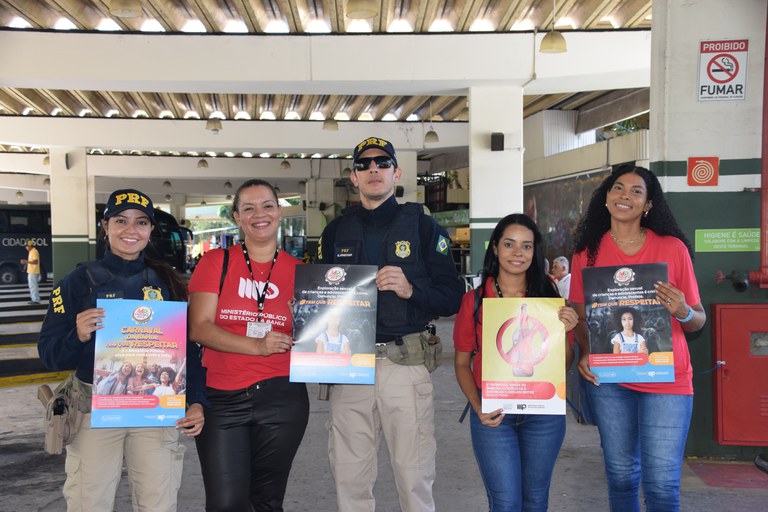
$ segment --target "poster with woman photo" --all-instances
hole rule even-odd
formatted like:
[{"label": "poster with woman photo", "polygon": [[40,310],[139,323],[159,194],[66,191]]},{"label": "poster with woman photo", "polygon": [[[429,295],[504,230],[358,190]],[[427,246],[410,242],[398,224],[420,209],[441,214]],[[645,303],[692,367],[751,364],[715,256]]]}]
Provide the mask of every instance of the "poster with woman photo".
[{"label": "poster with woman photo", "polygon": [[305,382],[351,384],[373,384],[375,373],[375,349],[377,290],[375,282],[377,267],[368,265],[318,265],[300,265],[296,267],[294,295],[294,336],[295,344],[291,351],[290,378],[291,382]]},{"label": "poster with woman photo", "polygon": [[590,353],[589,362],[591,371],[599,377],[601,383],[674,382],[674,366],[670,315],[656,297],[655,282],[668,280],[666,263],[628,266],[600,267],[584,268],[583,273],[587,324],[589,333]]}]

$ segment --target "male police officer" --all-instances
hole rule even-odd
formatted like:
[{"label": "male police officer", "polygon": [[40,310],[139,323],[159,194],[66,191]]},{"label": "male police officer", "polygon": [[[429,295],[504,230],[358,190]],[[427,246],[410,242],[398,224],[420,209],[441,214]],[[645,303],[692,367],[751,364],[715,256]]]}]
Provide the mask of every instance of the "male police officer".
[{"label": "male police officer", "polygon": [[394,196],[395,186],[402,174],[392,143],[370,136],[355,147],[351,181],[360,191],[361,204],[351,207],[327,226],[321,237],[318,255],[319,263],[371,264],[379,267],[376,277],[378,291],[376,348],[377,352],[375,385],[334,385],[331,389],[329,447],[329,455],[336,486],[339,512],[374,511],[373,489],[377,470],[377,450],[382,431],[387,443],[399,495],[400,508],[405,512],[427,512],[436,510],[431,490],[435,477],[436,443],[434,433],[433,389],[425,362],[430,356],[429,335],[426,331],[427,324],[439,316],[449,316],[457,313],[464,290],[451,256],[447,233],[431,217],[425,216],[421,205],[412,203],[398,205]]}]

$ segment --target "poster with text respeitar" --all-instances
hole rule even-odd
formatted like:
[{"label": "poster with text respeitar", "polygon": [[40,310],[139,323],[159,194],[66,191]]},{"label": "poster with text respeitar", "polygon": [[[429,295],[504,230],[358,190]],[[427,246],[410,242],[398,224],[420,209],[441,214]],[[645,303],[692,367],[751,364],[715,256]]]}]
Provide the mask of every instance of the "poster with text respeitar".
[{"label": "poster with text respeitar", "polygon": [[375,352],[377,289],[375,281],[377,267],[369,265],[340,265],[316,264],[296,266],[294,294],[294,345],[291,351],[290,370],[290,381],[347,384],[373,384],[375,376]]},{"label": "poster with text respeitar", "polygon": [[564,298],[484,298],[482,308],[482,411],[486,413],[502,408],[506,414],[540,414],[561,415],[565,414],[566,383],[565,378],[565,327],[558,317],[558,309],[564,305]]},{"label": "poster with text respeitar", "polygon": [[582,270],[587,325],[589,334],[590,353],[589,360],[590,370],[604,383],[674,382],[674,366],[670,314],[657,299],[654,284],[659,281],[668,281],[667,263],[662,263],[586,268]]},{"label": "poster with text respeitar", "polygon": [[110,299],[97,299],[97,307],[105,309],[104,327],[96,332],[91,428],[130,427],[171,427],[185,415],[186,397],[186,384],[187,302]]}]

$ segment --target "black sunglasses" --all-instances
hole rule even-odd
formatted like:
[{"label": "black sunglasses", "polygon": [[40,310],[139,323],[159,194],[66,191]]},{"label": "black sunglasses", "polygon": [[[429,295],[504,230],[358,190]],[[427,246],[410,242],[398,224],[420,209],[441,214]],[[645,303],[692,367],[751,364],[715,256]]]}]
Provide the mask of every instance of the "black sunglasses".
[{"label": "black sunglasses", "polygon": [[353,167],[355,171],[368,171],[372,162],[375,162],[377,169],[388,169],[394,165],[395,165],[394,161],[390,156],[380,155],[382,156],[360,158],[353,162]]}]

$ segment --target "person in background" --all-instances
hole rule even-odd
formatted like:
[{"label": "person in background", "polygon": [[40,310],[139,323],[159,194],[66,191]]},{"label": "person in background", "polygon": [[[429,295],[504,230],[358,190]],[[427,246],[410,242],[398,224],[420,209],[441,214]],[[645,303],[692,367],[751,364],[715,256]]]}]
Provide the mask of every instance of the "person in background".
[{"label": "person in background", "polygon": [[376,341],[377,352],[375,385],[333,385],[330,394],[329,456],[336,487],[338,507],[341,512],[372,512],[375,508],[373,489],[376,480],[378,446],[382,433],[386,441],[398,491],[400,509],[404,512],[429,512],[435,510],[432,488],[435,477],[436,442],[434,428],[433,387],[426,365],[430,354],[428,325],[434,318],[456,314],[464,289],[451,256],[449,234],[430,217],[424,215],[422,206],[414,203],[398,204],[395,198],[395,188],[403,172],[398,166],[394,147],[389,141],[370,136],[354,148],[351,181],[360,191],[361,204],[348,208],[343,215],[332,220],[322,233],[318,249],[317,263],[365,264],[377,266],[376,282],[378,289]]},{"label": "person in background", "polygon": [[[482,297],[559,297],[553,282],[545,272],[540,230],[528,216],[521,214],[510,214],[498,222],[491,236],[483,265],[481,287],[465,294],[454,324],[455,370],[458,383],[470,403],[470,424],[473,449],[487,493],[490,512],[547,511],[549,488],[556,459],[565,436],[565,415],[503,414],[503,408],[486,414],[482,412],[481,384],[482,380]],[[577,313],[572,308],[565,306],[558,309],[558,316],[567,331],[574,330],[578,321]],[[566,355],[566,368],[570,367],[573,357],[571,346],[562,338]],[[521,307],[520,318],[525,317],[525,309]]]},{"label": "person in background", "polygon": [[[692,368],[685,333],[700,331],[706,320],[692,263],[693,252],[689,242],[672,215],[657,177],[648,169],[632,166],[621,166],[612,172],[593,193],[587,210],[576,230],[570,294],[570,300],[578,313],[580,322],[575,334],[581,350],[578,368],[581,376],[592,385],[587,385],[587,392],[599,431],[603,450],[611,511],[617,512],[640,512],[639,490],[641,483],[648,511],[679,511],[681,468],[693,403]],[[671,318],[675,381],[667,383],[642,383],[622,384],[600,383],[589,367],[589,344],[582,272],[582,268],[655,263],[667,263],[669,281],[656,283],[656,299],[667,309]]]},{"label": "person in background", "polygon": [[[277,239],[282,213],[276,190],[267,182],[252,178],[237,188],[232,207],[234,220],[243,231],[244,238],[238,246],[206,252],[190,279],[189,335],[205,347],[203,364],[207,368],[208,392],[211,406],[206,412],[206,428],[197,443],[206,495],[206,511],[281,511],[292,462],[305,432],[309,416],[309,401],[305,383],[289,383],[290,350],[293,345],[291,308],[294,284],[294,268],[302,262],[278,248]],[[225,250],[228,254],[225,268]]]},{"label": "person in background", "polygon": [[24,267],[27,274],[28,286],[31,298],[29,304],[40,304],[39,283],[41,279],[40,260],[39,252],[36,248],[32,240],[28,240],[25,245],[25,247],[28,253],[26,259],[21,259],[20,262]]},{"label": "person in background", "polygon": [[[95,332],[103,327],[105,309],[96,307],[96,299],[106,297],[145,300],[149,295],[157,300],[186,301],[186,285],[169,265],[147,258],[144,253],[155,225],[154,208],[150,198],[138,190],[124,189],[113,192],[108,198],[99,235],[107,240],[107,248],[103,259],[80,264],[54,287],[50,304],[40,332],[38,351],[44,366],[52,370],[76,369],[69,382],[81,391],[91,392],[94,375]],[[189,365],[187,404],[187,414],[172,427],[144,428],[90,428],[90,412],[85,414],[79,430],[66,449],[66,479],[64,490],[68,511],[113,511],[116,491],[121,477],[124,458],[131,486],[134,512],[175,512],[183,464],[184,447],[179,441],[179,431],[189,436],[196,436],[201,432],[204,422],[203,407],[206,403],[204,370],[200,364],[199,346],[191,342],[187,344],[187,358],[194,363]]]},{"label": "person in background", "polygon": [[569,264],[568,259],[564,256],[559,256],[553,260],[552,269],[552,274],[556,280],[556,285],[560,296],[568,300],[571,276],[569,270]]}]

